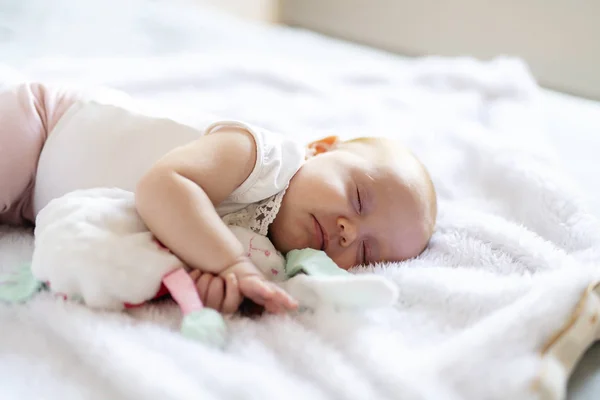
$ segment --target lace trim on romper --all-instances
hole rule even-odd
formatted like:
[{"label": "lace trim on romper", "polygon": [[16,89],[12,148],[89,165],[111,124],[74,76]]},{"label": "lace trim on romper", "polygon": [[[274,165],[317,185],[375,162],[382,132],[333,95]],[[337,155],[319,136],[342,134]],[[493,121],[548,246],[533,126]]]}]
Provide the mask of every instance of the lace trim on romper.
[{"label": "lace trim on romper", "polygon": [[285,189],[275,195],[265,199],[257,203],[254,203],[241,210],[223,216],[222,219],[227,225],[232,225],[247,228],[260,235],[267,236],[269,226],[274,220],[281,206],[281,203],[286,190]]}]

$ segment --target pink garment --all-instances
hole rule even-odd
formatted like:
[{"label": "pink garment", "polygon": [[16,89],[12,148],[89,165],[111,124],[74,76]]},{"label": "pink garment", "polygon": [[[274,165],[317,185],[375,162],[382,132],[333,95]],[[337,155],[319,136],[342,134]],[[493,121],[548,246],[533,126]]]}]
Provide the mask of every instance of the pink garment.
[{"label": "pink garment", "polygon": [[0,92],[0,224],[20,225],[34,223],[34,217],[31,199],[39,157],[43,146],[49,134],[71,105],[81,97],[77,92],[62,90],[58,88],[51,88],[39,83],[25,83]]}]

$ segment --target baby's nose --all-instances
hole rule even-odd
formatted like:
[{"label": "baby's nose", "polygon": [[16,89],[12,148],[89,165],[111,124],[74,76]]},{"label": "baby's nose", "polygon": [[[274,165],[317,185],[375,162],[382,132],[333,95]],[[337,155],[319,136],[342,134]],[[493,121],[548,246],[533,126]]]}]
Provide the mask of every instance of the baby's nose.
[{"label": "baby's nose", "polygon": [[337,220],[337,224],[339,231],[340,237],[339,242],[342,247],[347,247],[351,245],[356,240],[357,232],[356,226],[349,220],[343,217],[339,217]]}]

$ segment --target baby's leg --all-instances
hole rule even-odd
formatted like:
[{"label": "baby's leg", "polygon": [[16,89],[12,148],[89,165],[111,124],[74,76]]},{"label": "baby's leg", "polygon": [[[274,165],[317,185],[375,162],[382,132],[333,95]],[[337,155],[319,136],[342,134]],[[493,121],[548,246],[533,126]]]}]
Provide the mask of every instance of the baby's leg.
[{"label": "baby's leg", "polygon": [[26,83],[2,89],[0,93],[0,224],[22,225],[33,222],[33,211],[31,205],[31,195],[40,152],[49,133],[66,111],[78,97],[76,93],[63,90],[49,88],[41,84],[33,83]]}]

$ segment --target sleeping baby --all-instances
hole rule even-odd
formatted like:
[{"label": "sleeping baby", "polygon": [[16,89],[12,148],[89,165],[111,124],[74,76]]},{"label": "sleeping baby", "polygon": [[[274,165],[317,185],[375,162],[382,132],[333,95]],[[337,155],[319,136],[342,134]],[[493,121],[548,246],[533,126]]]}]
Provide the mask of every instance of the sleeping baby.
[{"label": "sleeping baby", "polygon": [[436,219],[436,194],[427,170],[410,151],[393,140],[373,137],[342,141],[330,136],[303,146],[289,137],[238,121],[214,121],[198,126],[184,124],[143,111],[122,93],[68,90],[37,83],[23,83],[0,92],[0,224],[22,225],[35,223],[36,216],[50,201],[75,190],[99,187],[115,187],[134,192],[138,214],[155,237],[186,264],[204,304],[223,313],[234,313],[246,297],[273,313],[296,309],[297,302],[278,286],[266,279],[247,256],[243,247],[227,226],[241,226],[268,237],[280,252],[308,248],[322,250],[341,268],[387,261],[399,261],[415,257],[425,249],[433,232]]}]

